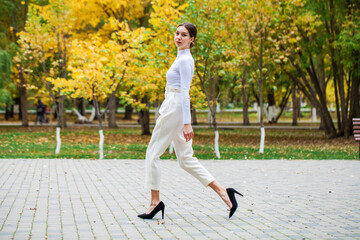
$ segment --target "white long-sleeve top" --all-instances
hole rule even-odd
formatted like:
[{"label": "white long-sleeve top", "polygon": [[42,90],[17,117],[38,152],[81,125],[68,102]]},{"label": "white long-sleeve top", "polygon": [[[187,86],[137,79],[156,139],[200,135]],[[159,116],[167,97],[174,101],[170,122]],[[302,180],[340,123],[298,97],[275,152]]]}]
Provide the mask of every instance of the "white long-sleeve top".
[{"label": "white long-sleeve top", "polygon": [[166,86],[173,87],[181,89],[182,108],[183,116],[183,124],[191,124],[190,103],[190,99],[189,92],[192,79],[194,72],[194,60],[191,54],[190,49],[183,50],[178,50],[176,58],[172,65],[166,74],[166,79],[167,81]]}]

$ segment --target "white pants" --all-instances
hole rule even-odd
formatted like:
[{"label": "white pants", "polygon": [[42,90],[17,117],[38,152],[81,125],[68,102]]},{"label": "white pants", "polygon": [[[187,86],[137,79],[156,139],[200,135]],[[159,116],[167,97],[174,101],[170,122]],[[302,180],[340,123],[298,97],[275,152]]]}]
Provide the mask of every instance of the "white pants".
[{"label": "white pants", "polygon": [[161,169],[160,158],[172,141],[173,141],[175,151],[180,167],[185,170],[200,181],[205,186],[215,180],[213,176],[200,164],[197,158],[193,157],[192,140],[186,142],[183,133],[182,107],[180,89],[168,87],[167,86],[165,94],[165,99],[160,108],[159,112],[160,116],[158,118],[149,144],[146,153],[146,162],[145,189],[160,190]]}]

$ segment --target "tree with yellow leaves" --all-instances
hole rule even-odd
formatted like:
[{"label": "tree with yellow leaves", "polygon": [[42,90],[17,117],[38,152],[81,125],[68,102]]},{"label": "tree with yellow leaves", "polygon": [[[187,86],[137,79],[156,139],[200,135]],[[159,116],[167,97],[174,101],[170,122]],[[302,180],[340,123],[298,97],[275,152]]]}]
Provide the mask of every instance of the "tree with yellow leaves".
[{"label": "tree with yellow leaves", "polygon": [[[49,84],[48,79],[67,79],[67,63],[69,55],[69,47],[71,43],[71,37],[73,17],[72,12],[64,0],[52,0],[45,6],[41,6],[29,5],[28,19],[26,23],[25,30],[19,34],[20,38],[19,43],[21,47],[21,51],[15,61],[23,64],[26,62],[28,65],[26,72],[34,78],[43,83],[47,88],[55,106],[55,110],[57,115],[57,120],[56,137],[57,141],[56,154],[60,152],[61,145],[60,130],[65,124],[63,115],[64,111],[63,105],[64,97],[61,93],[62,89],[58,88],[54,93],[52,86]],[[31,68],[36,70],[31,70]]]},{"label": "tree with yellow leaves", "polygon": [[[123,22],[125,21],[131,31],[147,25],[147,19],[151,5],[149,0],[136,0],[132,1],[128,0],[123,1],[107,0],[100,0],[102,1],[93,0],[87,1],[81,0],[79,1],[71,1],[70,4],[73,11],[78,13],[74,23],[76,27],[76,31],[73,36],[76,38],[85,40],[90,38],[95,33],[105,41],[110,40],[113,33],[119,29],[112,24],[110,19],[115,19],[119,22]],[[132,85],[130,79],[127,84],[121,85],[115,95],[110,95],[110,102],[108,111],[109,113],[108,123],[109,127],[116,127],[115,117],[116,109],[116,97],[114,96],[120,97],[121,101],[126,105],[136,105],[137,101],[130,100],[131,98],[126,97],[127,100],[120,96],[124,93],[118,91],[127,91],[128,93]],[[125,38],[115,40],[121,45],[128,41],[129,40]],[[132,70],[127,73],[132,73],[133,69],[129,66],[127,67]]]},{"label": "tree with yellow leaves", "polygon": [[[115,96],[119,85],[124,84],[127,79],[127,74],[132,63],[135,58],[133,49],[137,49],[145,30],[141,28],[131,31],[126,22],[119,23],[116,19],[110,19],[114,27],[121,29],[113,33],[111,40],[104,40],[100,35],[94,35],[88,40],[74,40],[71,49],[68,69],[71,73],[71,79],[49,79],[56,89],[61,89],[64,94],[74,98],[84,98],[93,101],[99,125],[100,140],[99,145],[100,159],[103,159],[103,146],[104,138],[102,126],[102,118],[109,106],[109,96]],[[106,102],[105,109],[101,114],[100,104]],[[128,39],[122,44],[118,43],[119,39]],[[126,98],[127,94],[120,94],[122,98]]]}]

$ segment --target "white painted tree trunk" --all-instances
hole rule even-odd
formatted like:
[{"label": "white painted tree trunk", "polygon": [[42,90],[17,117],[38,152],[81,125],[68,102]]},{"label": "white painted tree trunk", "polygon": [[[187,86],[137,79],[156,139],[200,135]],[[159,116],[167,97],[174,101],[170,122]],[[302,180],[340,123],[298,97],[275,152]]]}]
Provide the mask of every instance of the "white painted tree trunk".
[{"label": "white painted tree trunk", "polygon": [[312,108],[312,122],[316,122],[317,120],[316,112],[316,108]]},{"label": "white painted tree trunk", "polygon": [[172,154],[173,152],[173,148],[174,148],[173,144],[173,140],[170,144],[169,149],[169,154]]},{"label": "white painted tree trunk", "polygon": [[103,130],[99,130],[100,139],[99,144],[99,159],[102,160],[103,158],[103,149],[104,139]]},{"label": "white painted tree trunk", "polygon": [[271,106],[269,106],[267,110],[265,107],[264,112],[264,113],[268,122],[274,122],[281,109],[279,109],[281,108],[274,105]]},{"label": "white painted tree trunk", "polygon": [[[107,110],[105,111],[103,111],[105,112],[101,115],[104,116],[104,122],[107,122],[107,113],[106,115]],[[101,111],[100,112],[101,114]]]},{"label": "white painted tree trunk", "polygon": [[261,111],[260,106],[257,106],[257,121],[260,122],[261,120]]},{"label": "white painted tree trunk", "polygon": [[56,130],[56,136],[57,144],[55,153],[58,154],[60,153],[61,145],[60,130],[62,128],[57,127]]},{"label": "white painted tree trunk", "polygon": [[215,133],[215,150],[216,156],[219,160],[220,159],[219,144],[218,145],[219,135],[218,130],[216,130]]},{"label": "white painted tree trunk", "polygon": [[96,112],[95,107],[93,107],[90,118],[89,117],[89,122],[92,122],[94,120]]},{"label": "white painted tree trunk", "polygon": [[261,127],[261,135],[260,144],[259,153],[262,154],[264,153],[264,149],[265,133],[265,128],[263,127]]},{"label": "white painted tree trunk", "polygon": [[159,107],[156,107],[155,110],[155,121],[158,119],[159,115]]},{"label": "white painted tree trunk", "polygon": [[77,109],[74,108],[72,109],[73,111],[77,116],[78,117],[78,121],[84,122],[83,123],[88,121],[88,119],[84,116],[80,114],[77,110]]},{"label": "white painted tree trunk", "polygon": [[211,124],[213,123],[213,121],[210,109],[208,111],[208,123]]}]

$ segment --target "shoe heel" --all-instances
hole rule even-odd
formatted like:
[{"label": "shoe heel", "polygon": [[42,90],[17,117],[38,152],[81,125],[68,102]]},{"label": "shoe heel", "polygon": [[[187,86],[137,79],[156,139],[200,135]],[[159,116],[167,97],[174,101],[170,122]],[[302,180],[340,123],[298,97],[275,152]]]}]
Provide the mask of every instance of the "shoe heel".
[{"label": "shoe heel", "polygon": [[162,219],[164,219],[165,205],[164,208],[162,210]]},{"label": "shoe heel", "polygon": [[241,196],[242,196],[244,195],[240,193],[234,189],[234,192]]}]

